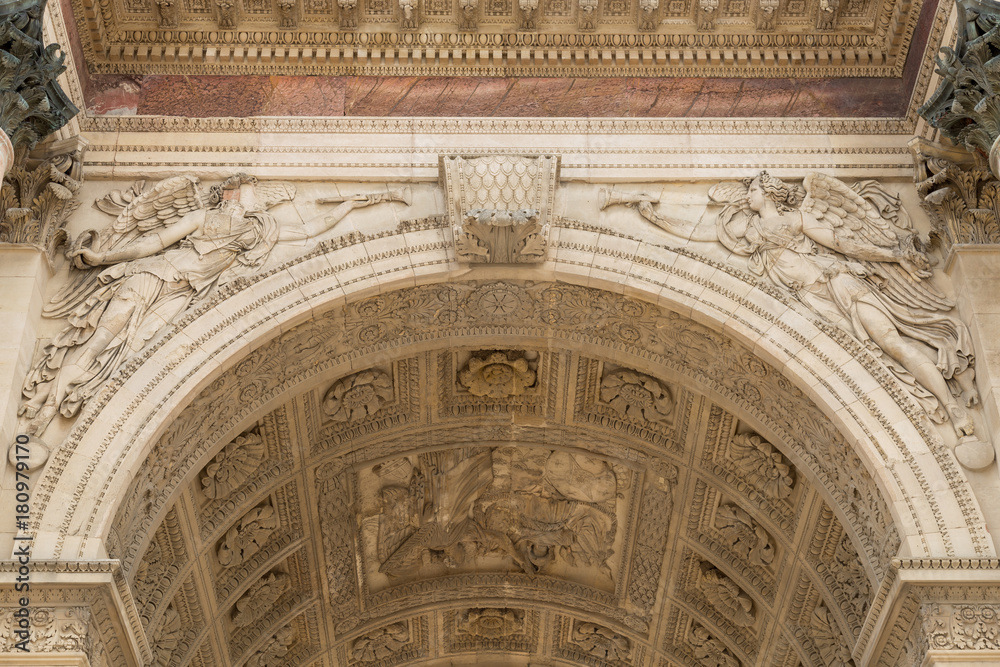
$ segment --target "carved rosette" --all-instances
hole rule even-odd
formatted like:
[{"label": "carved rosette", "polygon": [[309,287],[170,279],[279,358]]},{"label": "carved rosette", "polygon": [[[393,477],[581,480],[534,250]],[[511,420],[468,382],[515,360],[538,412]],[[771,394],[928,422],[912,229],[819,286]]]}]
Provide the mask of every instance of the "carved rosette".
[{"label": "carved rosette", "polygon": [[476,397],[503,398],[522,394],[535,384],[536,372],[530,368],[528,360],[521,356],[510,357],[506,352],[496,352],[483,356],[473,357],[459,374],[458,382]]},{"label": "carved rosette", "polygon": [[291,579],[287,573],[273,572],[254,583],[248,590],[236,603],[232,619],[233,625],[238,628],[248,627],[265,616],[270,611],[277,601],[291,586]]},{"label": "carved rosette", "polygon": [[457,625],[458,631],[471,636],[489,639],[498,639],[510,636],[524,631],[525,612],[521,610],[498,608],[475,608],[467,611]]},{"label": "carved rosette", "polygon": [[343,379],[334,384],[326,393],[323,400],[323,411],[332,420],[338,422],[357,422],[376,414],[393,396],[393,384],[390,375],[378,370],[367,370]]},{"label": "carved rosette", "polygon": [[923,628],[929,649],[969,651],[1000,651],[1000,603],[980,603],[978,604],[934,604],[925,606]]},{"label": "carved rosette", "polygon": [[768,497],[772,499],[783,499],[791,495],[794,484],[794,474],[792,466],[786,462],[783,456],[769,443],[756,434],[736,434],[732,440],[732,456],[749,482]]},{"label": "carved rosette", "polygon": [[477,158],[448,157],[443,160],[443,178],[446,188],[448,213],[453,227],[457,255],[462,260],[474,263],[531,263],[543,261],[547,247],[547,233],[557,174],[558,158],[549,156],[531,158],[519,156],[490,156]]}]

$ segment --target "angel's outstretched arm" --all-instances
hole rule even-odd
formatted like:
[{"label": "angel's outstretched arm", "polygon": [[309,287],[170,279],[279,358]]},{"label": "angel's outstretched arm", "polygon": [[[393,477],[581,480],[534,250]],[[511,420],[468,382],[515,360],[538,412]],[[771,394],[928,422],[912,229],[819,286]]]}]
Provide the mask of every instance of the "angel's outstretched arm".
[{"label": "angel's outstretched arm", "polygon": [[897,263],[905,269],[914,280],[931,276],[928,259],[914,249],[907,253],[899,246],[887,248],[857,241],[842,234],[838,235],[830,224],[811,215],[803,212],[803,233],[817,243],[854,259],[872,261]]},{"label": "angel's outstretched arm", "polygon": [[81,248],[70,253],[69,258],[80,257],[87,264],[94,266],[115,264],[121,262],[138,259],[156,254],[198,230],[205,216],[205,212],[201,210],[196,210],[185,215],[175,223],[163,228],[143,235],[119,249],[103,252],[93,250],[89,248]]},{"label": "angel's outstretched arm", "polygon": [[717,241],[718,237],[713,225],[702,225],[700,221],[692,221],[679,219],[664,215],[655,210],[653,204],[649,201],[641,201],[635,204],[640,214],[647,220],[673,235],[686,239],[697,241]]},{"label": "angel's outstretched arm", "polygon": [[302,241],[319,235],[331,229],[354,209],[368,206],[378,202],[372,196],[358,195],[356,199],[350,199],[339,204],[332,212],[321,215],[300,225],[288,226],[282,226],[279,231],[279,241]]}]

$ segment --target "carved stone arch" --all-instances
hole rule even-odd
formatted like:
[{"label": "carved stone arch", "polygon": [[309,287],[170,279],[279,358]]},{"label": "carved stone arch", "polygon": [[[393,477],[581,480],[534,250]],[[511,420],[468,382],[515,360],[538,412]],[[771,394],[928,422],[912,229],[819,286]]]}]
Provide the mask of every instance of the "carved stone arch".
[{"label": "carved stone arch", "polygon": [[[578,223],[559,221],[554,225],[552,258],[524,281],[525,272],[493,266],[465,274],[451,287],[469,292],[490,284],[513,284],[524,290],[564,285],[582,287],[617,303],[641,303],[659,318],[639,339],[621,329],[614,333],[623,343],[616,355],[604,355],[649,376],[676,383],[678,369],[652,362],[645,342],[679,323],[732,344],[734,352],[780,389],[814,404],[821,421],[799,422],[836,435],[873,481],[866,502],[881,502],[902,543],[901,553],[914,556],[993,555],[979,512],[951,455],[937,444],[910,398],[861,346],[831,329],[822,328],[779,292],[755,285],[749,277],[684,250],[652,246]],[[210,432],[200,431],[202,449],[164,458],[156,445],[198,396],[226,386],[225,377],[238,375],[247,359],[273,345],[323,345],[322,326],[313,337],[293,338],[328,314],[356,307],[367,299],[405,291],[415,295],[453,279],[455,266],[445,231],[432,220],[425,227],[369,239],[357,235],[332,242],[253,281],[233,282],[145,351],[89,405],[63,449],[56,453],[40,484],[50,498],[39,523],[52,557],[81,558],[103,557],[107,537],[136,472],[151,474],[147,459],[162,467],[156,474],[168,481],[142,529],[150,536],[186,477],[189,481],[220,449],[280,403],[282,397],[367,369],[380,353],[347,354],[345,364],[328,376],[288,375],[285,386],[227,396],[231,413]],[[768,407],[747,402],[747,392],[691,375],[685,380],[773,444],[814,483],[833,487],[831,460],[789,444],[800,436],[767,417]],[[886,574],[895,542],[874,543],[858,533],[863,517],[850,515],[850,498],[844,488],[828,488],[826,497],[839,518],[852,529],[873,587]],[[496,334],[508,307],[497,297],[500,321],[484,324],[465,346],[505,350],[553,337],[544,326],[503,339]],[[939,516],[945,506],[960,507],[965,526],[945,526]],[[598,353],[606,344],[577,338],[581,351]],[[356,261],[359,251],[380,255],[378,267]],[[931,485],[949,483],[954,496],[931,495]],[[447,324],[451,311],[439,304],[433,312]],[[80,498],[93,499],[93,512],[81,514]],[[531,314],[544,321],[546,303],[537,302]],[[927,507],[914,507],[907,498],[928,497]],[[830,610],[837,625],[845,623],[841,610]],[[144,542],[126,560],[143,555]],[[399,345],[393,355],[406,354],[407,346]],[[935,544],[926,535],[941,534]]]}]

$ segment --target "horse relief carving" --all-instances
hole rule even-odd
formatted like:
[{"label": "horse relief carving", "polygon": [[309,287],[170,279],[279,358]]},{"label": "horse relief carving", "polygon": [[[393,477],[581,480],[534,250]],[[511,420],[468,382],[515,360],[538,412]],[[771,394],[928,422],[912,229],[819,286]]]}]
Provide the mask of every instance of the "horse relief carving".
[{"label": "horse relief carving", "polygon": [[617,530],[618,479],[608,462],[580,453],[516,447],[490,448],[467,447],[397,459],[373,467],[363,483],[378,495],[367,502],[377,513],[374,555],[379,571],[391,579],[433,576],[449,571],[520,570],[529,574],[553,574],[612,586],[611,564]]}]

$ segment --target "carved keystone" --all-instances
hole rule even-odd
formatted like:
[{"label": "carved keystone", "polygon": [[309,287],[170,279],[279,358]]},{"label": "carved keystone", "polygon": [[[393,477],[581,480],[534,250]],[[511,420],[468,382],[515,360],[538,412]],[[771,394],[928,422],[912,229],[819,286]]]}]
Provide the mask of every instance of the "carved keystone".
[{"label": "carved keystone", "polygon": [[460,259],[474,263],[531,263],[543,261],[547,246],[547,231],[557,175],[558,158],[553,156],[530,157],[518,156],[490,156],[476,158],[446,157],[443,162],[442,173],[448,199],[448,213],[453,227],[457,253]]}]

